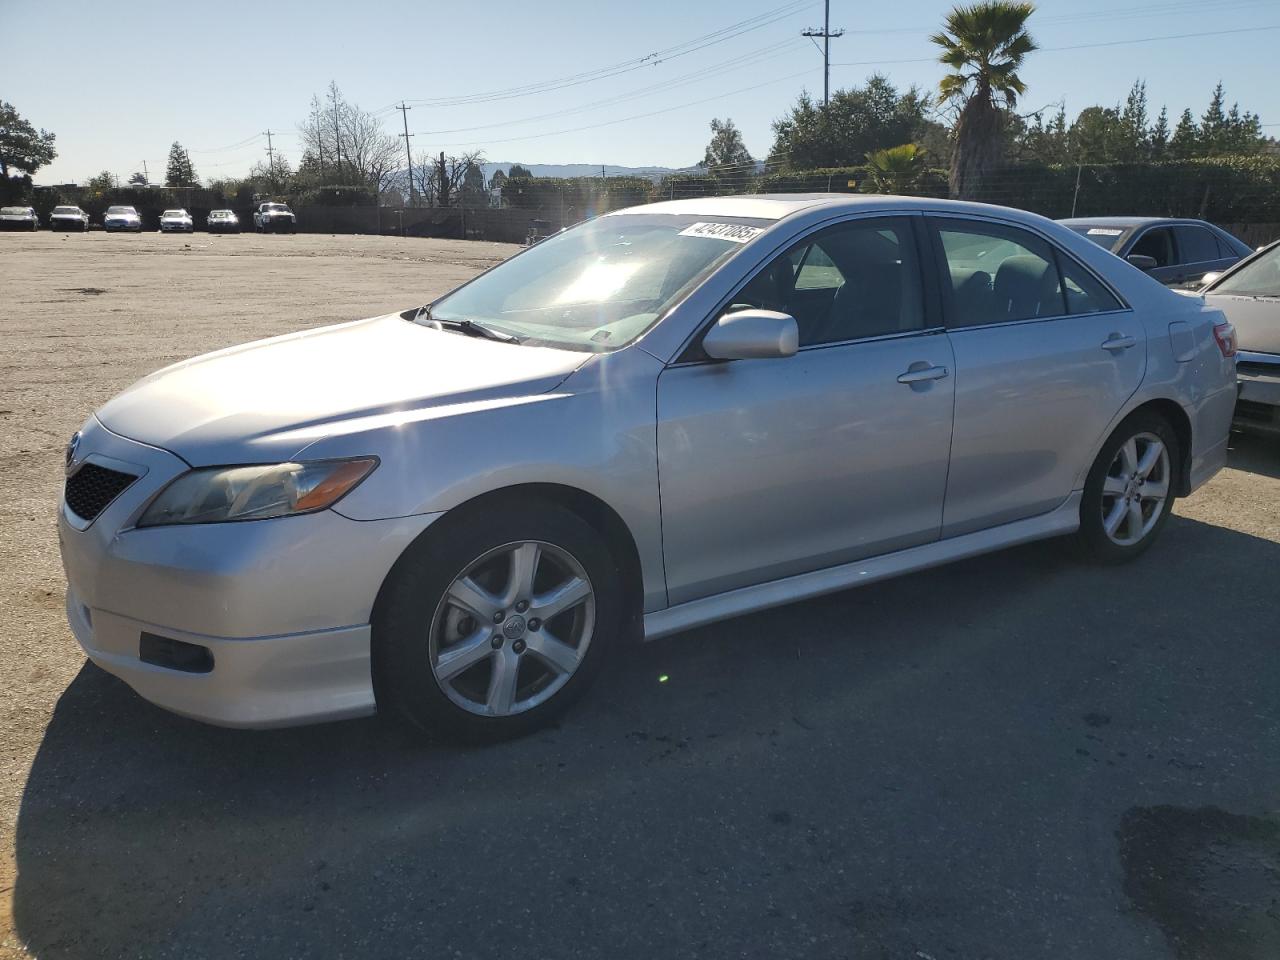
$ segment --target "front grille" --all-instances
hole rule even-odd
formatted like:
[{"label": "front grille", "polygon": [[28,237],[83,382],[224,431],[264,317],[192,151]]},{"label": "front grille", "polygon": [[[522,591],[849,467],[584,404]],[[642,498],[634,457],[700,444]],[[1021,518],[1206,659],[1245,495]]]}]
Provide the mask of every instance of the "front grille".
[{"label": "front grille", "polygon": [[92,521],[116,498],[138,479],[136,475],[110,469],[91,463],[85,463],[71,476],[67,478],[64,492],[66,503],[71,511],[86,522]]}]

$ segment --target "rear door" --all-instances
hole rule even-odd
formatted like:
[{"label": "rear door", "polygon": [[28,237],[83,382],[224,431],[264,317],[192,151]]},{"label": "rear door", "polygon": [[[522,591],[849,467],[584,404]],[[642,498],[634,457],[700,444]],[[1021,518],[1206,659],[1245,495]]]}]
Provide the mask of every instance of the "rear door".
[{"label": "rear door", "polygon": [[974,218],[935,216],[930,221],[955,363],[955,418],[943,524],[945,538],[1049,512],[1065,501],[1111,421],[1141,383],[1146,363],[1145,331],[1139,319],[1088,269],[1038,235],[1011,225]]},{"label": "rear door", "polygon": [[1207,272],[1221,270],[1235,262],[1235,258],[1223,258],[1218,238],[1209,230],[1202,226],[1191,224],[1181,224],[1174,227],[1175,236],[1180,263],[1183,270],[1183,283],[1189,283],[1200,279]]}]

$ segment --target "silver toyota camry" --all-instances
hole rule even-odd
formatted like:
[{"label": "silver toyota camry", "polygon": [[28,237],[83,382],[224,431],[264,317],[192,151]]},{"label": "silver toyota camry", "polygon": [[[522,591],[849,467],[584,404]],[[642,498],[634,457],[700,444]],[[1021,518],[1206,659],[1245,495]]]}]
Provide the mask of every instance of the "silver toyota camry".
[{"label": "silver toyota camry", "polygon": [[654,637],[1040,538],[1073,534],[1084,553],[1108,564],[1135,558],[1152,544],[1173,506],[1223,466],[1235,395],[1234,330],[1218,310],[1173,292],[1069,229],[1028,213],[982,205],[890,197],[781,196],[677,201],[610,213],[541,242],[434,302],[405,312],[266,340],[189,360],[148,376],[94,413],[69,443],[59,525],[71,628],[91,658],[158,705],[217,724],[265,727],[392,711],[431,734],[489,739],[527,731],[565,708],[625,639]]}]

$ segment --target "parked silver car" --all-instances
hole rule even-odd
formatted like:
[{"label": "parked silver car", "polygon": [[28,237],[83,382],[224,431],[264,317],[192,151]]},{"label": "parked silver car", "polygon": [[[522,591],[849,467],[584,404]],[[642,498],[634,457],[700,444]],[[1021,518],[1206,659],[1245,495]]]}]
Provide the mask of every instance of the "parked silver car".
[{"label": "parked silver car", "polygon": [[77,206],[55,206],[49,217],[51,230],[73,230],[83,232],[87,232],[89,228],[90,218],[87,212]]},{"label": "parked silver car", "polygon": [[1209,282],[1200,293],[1208,305],[1222,311],[1237,329],[1239,343],[1238,366],[1239,392],[1235,415],[1235,426],[1244,431],[1280,435],[1280,241],[1276,241]]},{"label": "parked silver car", "polygon": [[34,208],[21,206],[0,207],[0,230],[20,230],[35,231],[39,229],[39,218]]},{"label": "parked silver car", "polygon": [[1159,533],[1175,499],[1199,487],[1223,465],[1236,387],[1232,329],[1219,311],[1172,292],[1068,229],[1028,213],[974,204],[890,197],[787,196],[674,201],[607,214],[541,242],[425,307],[227,349],[156,372],[104,405],[70,441],[59,524],[71,627],[92,659],[165,708],[223,725],[268,726],[394,710],[429,732],[481,738],[514,735],[549,719],[578,694],[621,640],[655,636],[1041,538],[1074,533],[1085,551],[1106,563],[1137,557]]}]

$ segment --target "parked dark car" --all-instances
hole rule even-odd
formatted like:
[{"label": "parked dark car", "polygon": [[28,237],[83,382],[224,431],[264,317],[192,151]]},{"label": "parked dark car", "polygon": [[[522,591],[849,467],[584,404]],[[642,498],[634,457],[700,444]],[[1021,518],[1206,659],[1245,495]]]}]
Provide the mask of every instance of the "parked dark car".
[{"label": "parked dark car", "polygon": [[7,230],[22,230],[33,231],[38,230],[39,224],[38,217],[33,207],[8,206],[0,208],[0,229]]},{"label": "parked dark car", "polygon": [[90,219],[88,213],[77,206],[56,206],[50,214],[49,223],[51,230],[71,230],[83,232],[88,231]]},{"label": "parked dark car", "polygon": [[1146,270],[1152,277],[1169,286],[1179,286],[1196,283],[1207,273],[1224,270],[1252,253],[1251,248],[1227,232],[1203,220],[1142,217],[1067,218],[1062,223],[1104,248]]},{"label": "parked dark car", "polygon": [[1200,293],[1208,305],[1223,311],[1235,327],[1238,340],[1237,364],[1238,394],[1233,426],[1244,431],[1280,435],[1280,241],[1275,241],[1208,283]]}]

